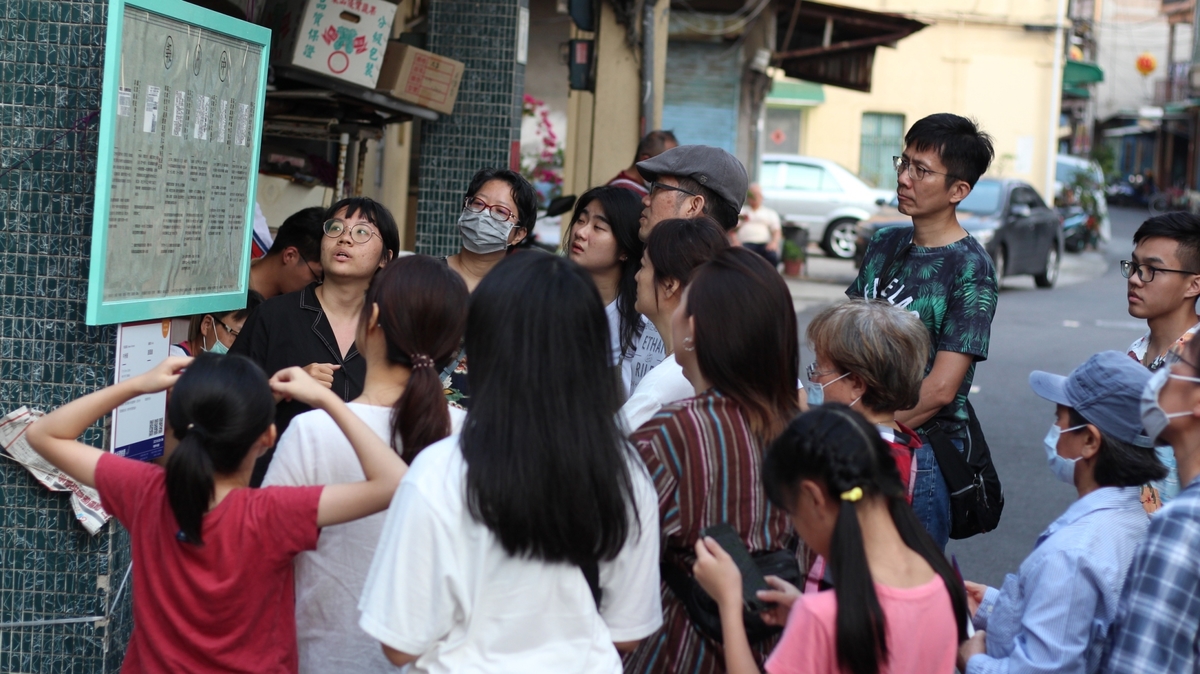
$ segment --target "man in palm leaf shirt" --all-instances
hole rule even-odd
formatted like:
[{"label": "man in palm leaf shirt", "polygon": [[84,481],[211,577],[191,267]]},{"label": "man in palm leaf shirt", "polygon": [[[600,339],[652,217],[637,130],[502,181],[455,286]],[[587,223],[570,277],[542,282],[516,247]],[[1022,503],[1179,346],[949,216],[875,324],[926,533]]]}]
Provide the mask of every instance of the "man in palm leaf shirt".
[{"label": "man in palm leaf shirt", "polygon": [[919,120],[907,131],[903,156],[895,158],[899,210],[912,218],[913,228],[900,227],[881,230],[868,246],[856,281],[845,291],[848,296],[884,300],[915,313],[928,329],[932,340],[919,402],[913,409],[897,413],[896,420],[918,431],[924,445],[915,452],[918,468],[912,508],[938,545],[944,548],[950,533],[950,497],[927,435],[932,427],[939,427],[961,452],[969,440],[966,405],[977,361],[986,360],[998,286],[991,260],[984,248],[957,223],[956,206],[967,196],[994,156],[991,138],[969,119],[943,112]]}]

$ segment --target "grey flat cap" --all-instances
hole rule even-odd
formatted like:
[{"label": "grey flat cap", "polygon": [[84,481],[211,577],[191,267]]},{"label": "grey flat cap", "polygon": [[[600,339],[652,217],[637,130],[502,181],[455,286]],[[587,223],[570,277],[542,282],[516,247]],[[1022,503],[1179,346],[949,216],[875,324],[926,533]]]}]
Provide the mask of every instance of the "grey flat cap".
[{"label": "grey flat cap", "polygon": [[746,169],[736,157],[722,149],[703,145],[681,145],[666,151],[652,158],[637,163],[636,167],[643,178],[649,182],[655,181],[662,174],[689,178],[711,190],[736,211],[740,211],[747,195],[748,177]]}]

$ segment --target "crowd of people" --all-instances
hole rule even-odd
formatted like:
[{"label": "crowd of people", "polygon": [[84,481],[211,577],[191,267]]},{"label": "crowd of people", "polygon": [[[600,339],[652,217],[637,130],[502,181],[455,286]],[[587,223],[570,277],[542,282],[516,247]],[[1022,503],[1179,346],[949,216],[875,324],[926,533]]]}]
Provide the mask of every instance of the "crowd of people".
[{"label": "crowd of people", "polygon": [[[815,360],[802,368],[797,320],[788,288],[775,268],[780,234],[738,159],[718,148],[679,144],[670,132],[654,131],[640,144],[633,167],[577,199],[557,256],[526,247],[537,211],[533,187],[509,169],[481,169],[464,193],[458,252],[445,258],[401,254],[399,231],[386,207],[361,196],[295,214],[251,272],[252,293],[246,309],[192,318],[188,337],[153,371],[72,401],[31,425],[29,444],[74,479],[98,489],[105,507],[129,530],[133,546],[134,624],[123,671],[286,672],[578,672],[643,674],[685,672],[1200,672],[1200,561],[1200,340],[1189,340],[1200,326],[1200,218],[1172,213],[1145,221],[1123,270],[1131,315],[1147,320],[1149,332],[1124,352],[1097,353],[1067,376],[1034,371],[1030,387],[1056,407],[1044,444],[1049,469],[1080,496],[1038,539],[1032,553],[999,589],[964,580],[942,552],[952,531],[989,528],[966,517],[951,465],[985,442],[968,398],[976,364],[987,357],[999,286],[987,252],[957,223],[956,208],[993,160],[991,139],[967,118],[937,113],[912,125],[896,164],[899,207],[914,227],[883,230],[870,244],[847,300],[820,311],[806,329]],[[168,389],[168,452],[159,465],[116,457],[76,441],[85,429],[127,399]]]}]

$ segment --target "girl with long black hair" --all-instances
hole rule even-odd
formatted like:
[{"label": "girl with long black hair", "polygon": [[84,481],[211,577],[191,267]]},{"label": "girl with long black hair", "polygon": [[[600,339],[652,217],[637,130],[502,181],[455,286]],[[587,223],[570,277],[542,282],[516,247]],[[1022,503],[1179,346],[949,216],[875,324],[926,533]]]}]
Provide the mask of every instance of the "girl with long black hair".
[{"label": "girl with long black hair", "polygon": [[[255,364],[242,356],[206,354],[193,358],[169,358],[149,372],[75,400],[35,422],[27,431],[28,443],[47,460],[79,482],[97,488],[105,508],[127,528],[132,541],[134,626],[122,668],[122,672],[295,672],[297,664],[292,560],[300,551],[315,549],[320,529],[383,511],[406,469],[404,462],[330,390],[296,367],[282,370],[269,381]],[[349,439],[366,479],[326,487],[247,489],[256,459],[276,442],[274,394],[325,410]],[[179,442],[164,468],[107,453],[76,440],[87,428],[118,406],[137,396],[171,389],[166,415]]]},{"label": "girl with long black hair", "polygon": [[[801,673],[899,674],[954,671],[958,644],[966,639],[967,602],[961,581],[906,502],[904,487],[888,446],[874,427],[858,413],[841,404],[829,403],[797,417],[770,447],[763,466],[763,478],[770,501],[790,514],[793,525],[808,546],[828,560],[835,589],[801,596],[796,588],[769,576],[773,591],[760,592],[760,598],[777,604],[763,619],[773,624],[786,624],[784,634],[765,667],[770,674]],[[720,606],[727,672],[734,674],[759,672],[743,629],[742,577],[729,555],[711,537],[696,542],[695,577]]]},{"label": "girl with long black hair", "polygon": [[[784,511],[769,504],[762,487],[762,451],[800,409],[796,389],[799,360],[797,325],[790,293],[777,271],[758,255],[744,248],[727,248],[695,271],[670,322],[676,357],[696,395],[667,405],[631,437],[656,484],[662,539],[664,627],[627,658],[625,671],[630,674],[675,673],[715,674],[723,671],[719,646],[701,628],[708,622],[687,599],[699,591],[690,576],[695,544],[704,528],[727,523],[752,553],[791,564],[791,576],[799,581],[799,564],[795,562],[795,538]],[[768,654],[778,635],[766,634],[753,646],[759,659]],[[660,223],[651,234],[652,239],[666,223]]]},{"label": "girl with long black hair", "polygon": [[[596,284],[606,308],[614,364],[620,364],[625,398],[638,383],[634,378],[634,358],[643,335],[661,341],[653,324],[646,320],[636,308],[638,289],[636,275],[641,265],[643,244],[638,235],[641,202],[632,191],[619,187],[601,186],[585,192],[577,201],[564,240],[569,258],[585,269]],[[642,366],[646,371],[663,358],[660,352],[655,361]]]},{"label": "girl with long black hair", "polygon": [[[348,407],[409,463],[422,449],[459,429],[466,412],[447,404],[438,374],[456,354],[465,328],[468,294],[462,278],[438,259],[417,254],[392,261],[376,276],[366,294],[355,341],[367,365],[364,391]],[[374,640],[357,627],[357,605],[385,517],[382,513],[324,530],[316,549],[296,557],[296,618],[301,672],[349,674],[384,671],[390,667]],[[361,481],[362,469],[347,438],[340,433],[332,417],[320,409],[297,416],[282,437],[263,485],[312,485]]]},{"label": "girl with long black hair", "polygon": [[653,484],[623,436],[614,415],[620,403],[619,382],[613,375],[604,306],[590,276],[575,263],[555,255],[516,254],[499,262],[471,295],[465,344],[471,358],[472,404],[461,434],[430,445],[417,458],[390,507],[360,603],[362,629],[382,643],[386,656],[396,665],[414,664],[414,672],[486,671],[492,673],[563,672],[616,674],[622,668],[617,649],[630,647],[659,626],[657,517]]}]

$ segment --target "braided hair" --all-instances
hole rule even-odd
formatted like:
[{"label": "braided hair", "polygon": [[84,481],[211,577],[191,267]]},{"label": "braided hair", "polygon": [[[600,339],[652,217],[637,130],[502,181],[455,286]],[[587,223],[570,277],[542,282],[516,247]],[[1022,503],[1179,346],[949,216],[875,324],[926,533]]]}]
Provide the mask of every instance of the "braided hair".
[{"label": "braided hair", "polygon": [[809,479],[822,485],[840,504],[830,546],[828,562],[837,599],[836,646],[839,667],[855,674],[877,674],[888,657],[886,620],[872,580],[855,505],[860,498],[884,498],[903,543],[923,557],[946,584],[958,628],[958,642],[966,640],[967,603],[964,588],[944,556],[917,519],[906,499],[903,484],[887,444],[871,424],[848,406],[829,403],[796,417],[770,446],[762,470],[766,492],[773,504],[791,512],[802,479]]}]

